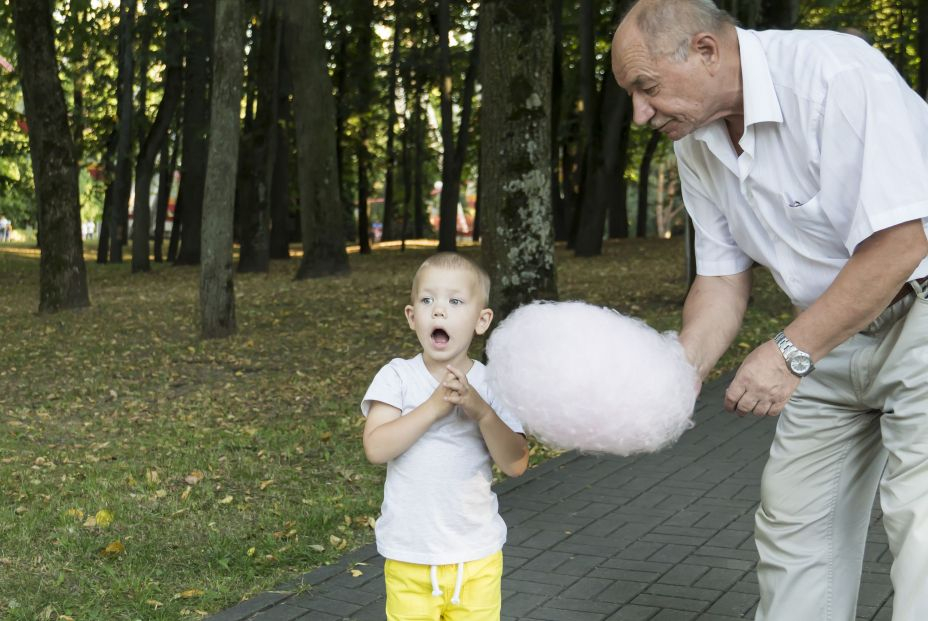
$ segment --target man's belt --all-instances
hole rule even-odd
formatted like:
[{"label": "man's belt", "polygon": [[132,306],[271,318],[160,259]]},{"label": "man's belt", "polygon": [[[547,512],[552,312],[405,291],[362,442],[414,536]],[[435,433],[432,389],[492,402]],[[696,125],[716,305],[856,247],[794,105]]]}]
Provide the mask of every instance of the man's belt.
[{"label": "man's belt", "polygon": [[902,299],[910,293],[915,291],[911,284],[912,282],[917,283],[924,288],[928,283],[928,276],[927,276],[905,283],[894,297],[890,305],[891,306]]}]

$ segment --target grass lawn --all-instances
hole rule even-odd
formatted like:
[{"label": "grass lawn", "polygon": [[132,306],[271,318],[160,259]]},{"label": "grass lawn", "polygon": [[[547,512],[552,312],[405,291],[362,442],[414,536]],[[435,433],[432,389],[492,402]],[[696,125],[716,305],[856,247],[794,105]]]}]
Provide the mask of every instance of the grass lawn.
[{"label": "grass lawn", "polygon": [[[86,255],[92,306],[80,311],[38,316],[38,254],[25,245],[3,244],[0,253],[0,618],[18,620],[196,619],[308,571],[372,540],[371,525],[378,512],[384,469],[367,464],[362,451],[359,400],[376,370],[394,356],[414,356],[417,344],[402,315],[413,271],[432,249],[378,249],[371,256],[352,255],[350,277],[293,282],[296,261],[274,263],[269,275],[236,275],[238,335],[222,342],[197,339],[198,268],[155,265],[152,273],[131,275],[128,264],[97,266],[91,246]],[[601,258],[577,259],[560,247],[558,251],[558,281],[561,299],[581,299],[644,318],[658,330],[677,329],[684,291],[682,243],[678,240],[609,241]],[[765,271],[757,270],[757,284],[744,329],[719,368],[734,368],[746,352],[782,327],[792,311]],[[535,445],[534,463],[550,454]]]}]

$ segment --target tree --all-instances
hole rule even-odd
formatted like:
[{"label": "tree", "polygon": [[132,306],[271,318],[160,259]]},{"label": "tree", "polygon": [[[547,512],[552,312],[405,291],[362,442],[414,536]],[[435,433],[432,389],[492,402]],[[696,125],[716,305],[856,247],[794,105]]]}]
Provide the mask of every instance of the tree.
[{"label": "tree", "polygon": [[162,148],[167,142],[168,132],[180,102],[182,87],[180,8],[180,0],[172,0],[169,9],[165,50],[165,63],[166,67],[163,85],[163,95],[154,120],[141,142],[136,163],[135,184],[135,197],[133,209],[132,272],[150,271],[149,249],[150,213],[149,203],[151,181],[154,173],[155,158],[161,153],[163,159],[168,153]]},{"label": "tree", "polygon": [[300,198],[302,239],[304,254],[296,275],[297,280],[349,272],[342,221],[336,147],[336,127],[335,104],[327,68],[328,59],[322,36],[319,0],[285,0],[285,40],[289,66],[300,69],[292,72],[298,158],[298,179]]},{"label": "tree", "polygon": [[551,19],[546,0],[526,0],[516,3],[509,0],[488,0],[483,3],[480,23],[482,46],[480,63],[483,89],[481,152],[485,161],[494,163],[482,169],[481,195],[483,218],[484,259],[492,278],[492,302],[500,320],[518,306],[533,299],[556,298],[553,227],[549,169],[551,144],[550,124],[553,45]]},{"label": "tree", "polygon": [[71,136],[63,90],[59,79],[54,44],[54,32],[50,4],[31,0],[14,0],[12,7],[20,77],[26,117],[28,125],[32,168],[38,203],[41,257],[40,262],[40,312],[47,313],[89,305],[85,265],[82,252],[78,182],[73,140]]},{"label": "tree", "polygon": [[457,214],[460,198],[460,179],[466,153],[472,104],[479,54],[479,27],[475,34],[470,62],[465,76],[463,91],[461,97],[461,117],[459,122],[457,141],[454,137],[451,64],[449,39],[450,19],[449,0],[438,0],[439,68],[439,82],[441,117],[441,133],[443,149],[442,174],[442,189],[440,198],[439,251],[454,251],[456,247],[456,232]]},{"label": "tree", "polygon": [[176,246],[175,237],[179,218],[180,230],[180,249],[175,258],[169,249],[169,258],[174,258],[177,264],[199,264],[200,258],[202,208],[207,158],[207,134],[209,130],[209,74],[211,67],[209,60],[212,37],[214,14],[214,0],[189,0],[187,7],[187,39],[184,88],[182,163],[182,174],[172,235],[172,245]]},{"label": "tree", "polygon": [[115,177],[112,182],[113,186],[109,214],[104,215],[108,222],[109,242],[109,262],[122,263],[122,249],[127,235],[129,193],[132,179],[131,152],[133,140],[133,68],[134,64],[132,44],[136,7],[136,0],[121,0],[120,5],[119,32],[119,64],[117,98],[118,103]]},{"label": "tree", "polygon": [[639,169],[638,194],[637,228],[636,235],[639,239],[646,237],[647,231],[648,197],[649,180],[650,168],[654,153],[661,138],[661,133],[657,130],[652,130],[644,153],[642,157]]},{"label": "tree", "polygon": [[200,285],[201,333],[202,338],[228,337],[236,331],[234,289],[232,259],[234,200],[240,130],[239,121],[244,73],[243,54],[245,27],[243,16],[243,0],[223,0],[217,3],[215,36],[213,52],[214,65],[211,92],[210,129],[204,195],[202,233],[202,264]]}]

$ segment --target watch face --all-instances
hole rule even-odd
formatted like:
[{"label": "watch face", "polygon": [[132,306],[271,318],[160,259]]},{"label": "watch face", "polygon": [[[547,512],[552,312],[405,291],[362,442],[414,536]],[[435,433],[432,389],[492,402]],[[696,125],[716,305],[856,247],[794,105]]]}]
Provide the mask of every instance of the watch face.
[{"label": "watch face", "polygon": [[810,357],[805,355],[796,355],[789,360],[790,368],[795,375],[803,376],[809,373],[812,365]]}]

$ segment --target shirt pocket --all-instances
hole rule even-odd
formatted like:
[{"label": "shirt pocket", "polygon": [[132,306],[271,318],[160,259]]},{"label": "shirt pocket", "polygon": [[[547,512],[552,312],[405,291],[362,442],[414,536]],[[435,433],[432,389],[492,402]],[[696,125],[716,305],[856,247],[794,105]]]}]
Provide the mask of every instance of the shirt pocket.
[{"label": "shirt pocket", "polygon": [[813,196],[804,202],[790,201],[784,197],[784,213],[792,231],[791,239],[786,240],[803,254],[813,258],[846,258],[847,254],[841,239],[821,206],[820,193]]}]

